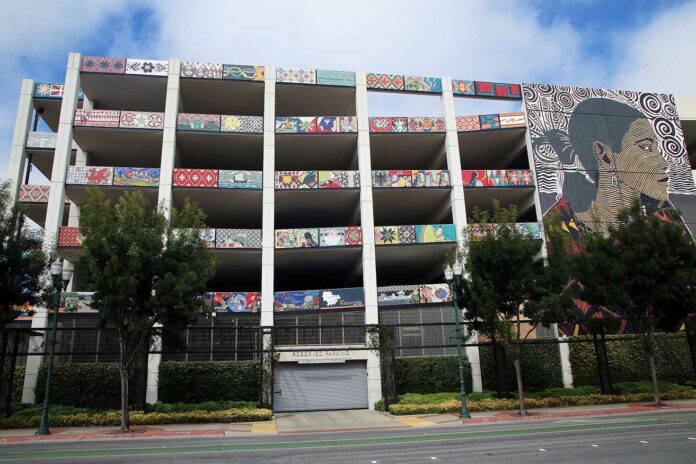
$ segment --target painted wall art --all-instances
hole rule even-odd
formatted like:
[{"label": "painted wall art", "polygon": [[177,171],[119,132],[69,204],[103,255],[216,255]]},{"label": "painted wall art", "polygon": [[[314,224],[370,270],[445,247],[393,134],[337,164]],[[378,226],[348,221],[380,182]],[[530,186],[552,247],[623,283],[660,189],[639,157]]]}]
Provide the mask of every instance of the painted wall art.
[{"label": "painted wall art", "polygon": [[275,188],[280,190],[297,189],[312,189],[318,187],[318,182],[317,171],[276,171]]},{"label": "painted wall art", "polygon": [[262,171],[230,170],[219,170],[218,177],[218,188],[250,189],[262,189]]},{"label": "painted wall art", "polygon": [[348,87],[355,87],[355,73],[350,71],[343,71],[319,70],[316,70],[316,84],[319,85],[339,86]]},{"label": "painted wall art", "polygon": [[215,248],[225,249],[228,248],[261,248],[261,242],[262,238],[260,229],[221,229],[215,229]]},{"label": "painted wall art", "polygon": [[320,309],[342,309],[360,307],[364,307],[364,293],[363,288],[343,288],[339,289],[329,289],[321,291],[320,305]]},{"label": "painted wall art", "polygon": [[155,187],[159,185],[160,173],[160,168],[142,168],[120,167],[114,167],[113,185],[130,186]]},{"label": "painted wall art", "polygon": [[50,185],[40,185],[24,184],[20,185],[18,197],[18,201],[26,203],[47,203],[48,201],[50,190]]},{"label": "painted wall art", "polygon": [[166,60],[153,60],[147,59],[127,58],[126,65],[125,74],[130,74],[152,76],[167,76],[169,69],[169,62]]},{"label": "painted wall art", "polygon": [[274,311],[279,312],[293,310],[316,310],[320,309],[321,303],[321,290],[305,290],[301,291],[296,291],[274,292]]},{"label": "painted wall art", "polygon": [[449,285],[445,283],[438,284],[429,284],[420,286],[420,302],[424,304],[443,303],[452,301],[452,296]]},{"label": "painted wall art", "polygon": [[223,69],[222,78],[224,79],[235,80],[264,81],[264,66],[252,65],[223,64]]},{"label": "painted wall art", "polygon": [[222,79],[223,75],[223,64],[214,63],[192,62],[182,61],[181,64],[180,74],[182,78],[216,79]]},{"label": "painted wall art", "polygon": [[178,113],[177,118],[177,130],[196,131],[220,131],[221,115],[209,114]]},{"label": "painted wall art", "polygon": [[97,73],[120,74],[125,74],[126,68],[126,58],[101,57],[91,56],[83,56],[81,59],[81,72],[86,73]]},{"label": "painted wall art", "polygon": [[80,227],[72,227],[62,226],[59,228],[58,241],[58,247],[81,247],[82,245],[83,238],[80,232]]},{"label": "painted wall art", "polygon": [[309,84],[316,84],[316,70],[312,69],[292,68],[284,68],[278,67],[276,71],[276,81],[280,83]]},{"label": "painted wall art", "polygon": [[260,292],[214,292],[212,298],[213,310],[218,313],[255,313],[259,312],[261,303],[260,296]]},{"label": "painted wall art", "polygon": [[65,184],[86,185],[113,185],[114,168],[110,167],[90,166],[69,166],[67,172]]},{"label": "painted wall art", "polygon": [[531,170],[462,170],[462,179],[464,188],[495,187],[534,187],[534,178]]},{"label": "painted wall art", "polygon": [[377,292],[378,306],[392,306],[401,305],[420,304],[420,287],[417,285],[399,285],[397,286],[390,286],[378,287]]},{"label": "painted wall art", "polygon": [[324,189],[353,188],[357,188],[360,186],[359,179],[359,171],[318,171],[318,182],[319,188]]},{"label": "painted wall art", "polygon": [[115,128],[119,127],[120,121],[120,111],[116,110],[94,110],[78,109],[75,111],[74,126],[81,127],[92,127]]},{"label": "painted wall art", "polygon": [[153,129],[163,129],[164,117],[164,113],[152,112],[144,112],[122,111],[120,118],[119,127],[124,128]]},{"label": "painted wall art", "polygon": [[220,130],[223,132],[250,133],[254,133],[261,134],[263,131],[263,116],[244,116],[222,115],[221,118],[221,126]]},{"label": "painted wall art", "polygon": [[320,247],[329,247],[344,246],[346,245],[345,234],[345,227],[329,227],[327,228],[320,228],[319,235]]},{"label": "painted wall art", "polygon": [[186,169],[178,168],[174,170],[173,178],[174,180],[174,187],[188,187],[211,188],[216,188],[218,183],[218,170],[210,169]]},{"label": "painted wall art", "polygon": [[456,230],[453,224],[434,224],[432,225],[416,225],[415,228],[417,243],[428,243],[451,242],[456,241]]}]

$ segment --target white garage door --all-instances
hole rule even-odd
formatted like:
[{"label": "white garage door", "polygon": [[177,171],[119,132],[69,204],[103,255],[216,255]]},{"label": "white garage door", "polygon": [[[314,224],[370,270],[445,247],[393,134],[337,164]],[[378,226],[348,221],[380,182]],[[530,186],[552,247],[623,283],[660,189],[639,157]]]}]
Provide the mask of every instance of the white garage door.
[{"label": "white garage door", "polygon": [[276,369],[273,408],[276,412],[350,409],[364,409],[368,407],[366,365],[364,361],[351,361],[338,364],[310,364],[280,363]]}]

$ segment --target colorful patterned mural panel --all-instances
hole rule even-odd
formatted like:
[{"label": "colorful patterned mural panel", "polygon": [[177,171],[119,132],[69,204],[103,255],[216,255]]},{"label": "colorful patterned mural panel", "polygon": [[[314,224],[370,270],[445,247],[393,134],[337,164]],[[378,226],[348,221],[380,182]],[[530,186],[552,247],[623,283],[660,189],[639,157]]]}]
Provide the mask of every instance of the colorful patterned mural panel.
[{"label": "colorful patterned mural panel", "polygon": [[452,79],[452,90],[455,95],[475,95],[474,81],[468,80],[460,80]]},{"label": "colorful patterned mural panel", "polygon": [[[478,240],[485,237],[487,233],[491,232],[495,235],[501,226],[497,224],[469,224],[467,226],[466,233],[469,240]],[[532,239],[541,239],[541,228],[540,223],[530,222],[532,223],[518,223],[514,224],[515,229],[528,237]]]},{"label": "colorful patterned mural panel", "polygon": [[126,74],[134,74],[150,76],[168,76],[169,67],[169,62],[166,60],[152,60],[144,59],[128,58],[126,62]]},{"label": "colorful patterned mural panel", "polygon": [[420,304],[420,287],[417,285],[399,285],[397,286],[390,286],[378,287],[377,292],[378,306],[392,306],[401,305]]},{"label": "colorful patterned mural panel", "polygon": [[369,132],[374,133],[384,132],[391,133],[403,133],[410,132],[414,133],[441,132],[445,132],[445,127],[444,118],[434,117],[369,117]]},{"label": "colorful patterned mural panel", "polygon": [[180,113],[177,116],[177,130],[208,131],[221,131],[221,116],[212,114],[202,114]]},{"label": "colorful patterned mural panel", "polygon": [[316,70],[312,69],[292,68],[283,68],[277,67],[276,80],[279,83],[313,84],[317,84]]},{"label": "colorful patterned mural panel", "polygon": [[440,78],[413,76],[404,76],[405,86],[406,91],[417,92],[442,93],[442,84]]},{"label": "colorful patterned mural panel", "polygon": [[95,292],[64,292],[62,297],[63,301],[63,305],[59,310],[59,312],[72,313],[86,313],[88,312],[93,313],[97,311],[92,308],[93,297]]},{"label": "colorful patterned mural panel", "polygon": [[405,85],[404,76],[402,75],[368,73],[366,77],[366,83],[368,88],[383,90],[405,90]]},{"label": "colorful patterned mural panel", "polygon": [[[55,147],[57,137],[57,133],[49,132],[29,132],[27,136],[26,147],[36,149],[54,149]],[[75,150],[77,149],[77,145],[73,140],[72,145],[72,149]]]},{"label": "colorful patterned mural panel", "polygon": [[239,80],[264,81],[264,66],[246,65],[223,64],[223,72],[222,79]]},{"label": "colorful patterned mural panel", "polygon": [[415,225],[416,233],[416,243],[428,243],[451,242],[456,241],[456,230],[453,224],[435,224],[431,225]]},{"label": "colorful patterned mural panel", "polygon": [[392,125],[392,132],[397,133],[405,133],[409,131],[408,122],[409,124],[409,118],[405,117],[391,117]]},{"label": "colorful patterned mural panel", "polygon": [[120,167],[114,167],[113,185],[130,186],[141,186],[154,187],[159,185],[160,173],[160,168],[142,168]]},{"label": "colorful patterned mural panel", "polygon": [[219,170],[218,181],[218,188],[252,189],[262,189],[262,171],[228,170]]},{"label": "colorful patterned mural panel", "polygon": [[370,132],[386,132],[388,133],[393,132],[392,119],[391,117],[369,117],[368,119]]},{"label": "colorful patterned mural panel", "polygon": [[18,201],[28,203],[48,203],[48,201],[50,190],[50,185],[40,185],[24,184],[20,186],[18,197]]},{"label": "colorful patterned mural panel", "polygon": [[363,288],[342,288],[340,289],[329,289],[321,291],[320,309],[341,309],[358,307],[362,307],[365,305],[364,300],[364,293]]},{"label": "colorful patterned mural panel", "polygon": [[357,117],[353,116],[339,116],[339,132],[344,133],[354,133],[358,131],[358,122]]},{"label": "colorful patterned mural panel", "polygon": [[399,225],[397,227],[398,237],[399,243],[403,245],[412,244],[416,244],[416,227],[413,225]]},{"label": "colorful patterned mural panel", "polygon": [[413,171],[409,170],[376,170],[372,172],[372,179],[373,187],[379,188],[386,187],[392,187],[396,188],[405,187],[412,187],[413,183]]},{"label": "colorful patterned mural panel", "polygon": [[446,170],[412,170],[412,187],[446,187],[450,186],[449,172]]},{"label": "colorful patterned mural panel", "polygon": [[487,114],[485,115],[480,115],[479,117],[481,126],[481,130],[485,130],[500,129],[500,122],[498,114]]},{"label": "colorful patterned mural panel", "polygon": [[86,166],[69,166],[67,171],[66,184],[85,185],[113,185],[114,168],[110,167]]},{"label": "colorful patterned mural panel", "polygon": [[181,77],[184,78],[218,79],[222,79],[223,75],[223,65],[216,63],[188,62],[181,61]]},{"label": "colorful patterned mural panel", "polygon": [[514,113],[503,113],[499,114],[500,127],[503,129],[507,128],[526,127],[526,120],[523,112],[516,112]]},{"label": "colorful patterned mural panel", "polygon": [[466,116],[456,116],[456,127],[458,132],[462,132],[481,131],[481,125],[480,120],[478,115],[470,115]]},{"label": "colorful patterned mural panel", "polygon": [[319,231],[320,247],[327,247],[344,246],[346,245],[345,238],[345,227],[329,227],[327,228],[320,228]]},{"label": "colorful patterned mural panel", "polygon": [[214,292],[212,296],[213,311],[217,313],[255,313],[259,312],[261,303],[260,292]]},{"label": "colorful patterned mural panel", "polygon": [[126,58],[97,57],[95,56],[83,56],[81,60],[81,72],[86,73],[101,73],[120,74],[124,74],[126,70]]},{"label": "colorful patterned mural panel", "polygon": [[261,248],[261,229],[216,229],[215,248]]},{"label": "colorful patterned mural panel", "polygon": [[445,125],[444,118],[428,117],[408,117],[408,132],[445,132]]},{"label": "colorful patterned mural panel", "polygon": [[275,133],[313,133],[317,132],[317,127],[316,125],[317,117],[276,117],[275,124]]},{"label": "colorful patterned mural panel", "polygon": [[178,168],[174,170],[174,187],[193,187],[216,188],[218,183],[218,170],[208,169],[180,169]]},{"label": "colorful patterned mural panel", "polygon": [[394,245],[399,244],[398,226],[375,226],[375,245]]},{"label": "colorful patterned mural panel", "polygon": [[274,292],[274,311],[279,312],[291,310],[316,310],[320,309],[321,303],[321,290],[306,290],[302,291],[296,291]]},{"label": "colorful patterned mural panel", "polygon": [[80,227],[69,227],[61,226],[59,230],[58,241],[58,247],[82,247],[83,238],[80,232]]},{"label": "colorful patterned mural panel", "polygon": [[429,284],[420,286],[420,302],[424,304],[451,302],[452,300],[452,296],[449,285],[445,283],[438,284]]},{"label": "colorful patterned mural panel", "polygon": [[316,132],[321,133],[333,133],[338,132],[339,128],[339,118],[335,116],[323,116],[317,117],[316,128]]},{"label": "colorful patterned mural panel", "polygon": [[222,115],[221,118],[221,131],[224,132],[253,133],[261,134],[263,131],[263,116],[244,116]]},{"label": "colorful patterned mural panel", "polygon": [[87,127],[102,127],[115,128],[119,127],[120,117],[120,111],[116,110],[92,110],[78,109],[75,111],[74,126]]},{"label": "colorful patterned mural panel", "polygon": [[34,87],[34,97],[39,98],[62,99],[64,94],[64,84],[60,83],[45,83],[36,83]]},{"label": "colorful patterned mural panel", "polygon": [[345,228],[345,240],[346,246],[357,246],[362,245],[362,232],[361,227],[357,226],[349,226]]},{"label": "colorful patterned mural panel", "polygon": [[200,229],[198,233],[199,238],[204,242],[207,248],[215,248],[216,242],[216,229],[210,228]]},{"label": "colorful patterned mural panel", "polygon": [[531,170],[462,170],[462,178],[464,188],[490,187],[530,187],[534,186],[534,179]]},{"label": "colorful patterned mural panel", "polygon": [[316,70],[316,71],[316,84],[321,85],[338,86],[355,87],[355,72],[344,71]]},{"label": "colorful patterned mural panel", "polygon": [[[543,214],[559,213],[570,235],[572,244],[576,246],[587,231],[604,230],[607,224],[615,222],[621,208],[636,199],[640,200],[649,212],[657,212],[668,207],[674,207],[682,212],[682,217],[687,227],[696,222],[693,211],[696,204],[696,190],[681,127],[677,117],[676,104],[672,95],[540,84],[522,84],[540,201]],[[593,211],[599,215],[599,222],[595,221]]]},{"label": "colorful patterned mural panel", "polygon": [[318,182],[319,188],[324,189],[351,188],[355,188],[359,187],[359,171],[318,171]]},{"label": "colorful patterned mural panel", "polygon": [[276,171],[275,188],[284,190],[291,189],[310,189],[318,187],[317,178],[317,171]]},{"label": "colorful patterned mural panel", "polygon": [[124,128],[155,129],[163,129],[164,113],[154,112],[142,112],[122,111],[120,119],[119,127]]},{"label": "colorful patterned mural panel", "polygon": [[319,247],[319,229],[315,228],[302,228],[300,229],[279,229],[275,231],[275,248],[315,248]]}]

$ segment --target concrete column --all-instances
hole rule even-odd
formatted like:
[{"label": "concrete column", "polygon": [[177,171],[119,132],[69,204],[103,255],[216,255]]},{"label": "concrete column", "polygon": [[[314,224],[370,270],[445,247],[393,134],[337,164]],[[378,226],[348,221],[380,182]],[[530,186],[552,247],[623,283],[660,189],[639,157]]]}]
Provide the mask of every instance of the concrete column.
[{"label": "concrete column", "polygon": [[[452,89],[451,77],[447,76],[442,78],[442,95],[443,113],[446,131],[445,147],[450,180],[452,186],[450,199],[451,203],[453,219],[457,235],[457,247],[466,246],[466,232],[467,222],[465,201],[462,180],[461,163],[456,124],[456,116],[454,100]],[[473,391],[482,391],[482,381],[479,350],[477,346],[467,346],[466,355],[471,366]],[[478,341],[477,333],[472,333],[469,340]]]},{"label": "concrete column", "polygon": [[35,403],[35,390],[39,369],[43,361],[43,355],[30,353],[43,353],[45,339],[47,339],[48,333],[46,330],[48,326],[48,311],[44,308],[36,308],[32,320],[31,328],[42,332],[42,336],[30,336],[28,350],[30,354],[27,358],[25,369],[25,374],[21,402],[31,404]]},{"label": "concrete column", "polygon": [[[569,344],[567,343],[568,337],[564,336],[556,337],[559,342],[559,351],[561,364],[562,378],[564,388],[573,388],[573,379],[572,366],[570,360]],[[557,327],[555,327],[556,333],[557,331]]]},{"label": "concrete column", "polygon": [[22,183],[25,165],[26,154],[25,151],[27,135],[31,127],[31,121],[33,110],[32,104],[34,81],[30,79],[23,79],[21,85],[16,119],[10,151],[10,159],[7,173],[10,183],[10,204],[14,204],[18,195],[19,187]]},{"label": "concrete column", "polygon": [[176,127],[180,96],[180,59],[170,59],[167,84],[162,146],[161,159],[159,188],[158,195],[158,206],[160,210],[168,219],[171,215],[172,201],[173,171],[175,163],[176,153]]},{"label": "concrete column", "polygon": [[[158,336],[153,336],[151,340],[150,351],[155,351],[158,353],[148,353],[148,361],[146,385],[146,404],[155,404],[158,400],[158,383],[159,365],[161,361],[161,357],[162,341],[161,336],[157,335]],[[155,328],[161,328],[163,325],[159,324],[155,324]]]},{"label": "concrete column", "polygon": [[[360,211],[363,245],[363,283],[365,299],[365,323],[370,325],[379,323],[377,295],[376,261],[374,231],[374,222],[371,171],[371,161],[368,114],[368,105],[366,81],[366,73],[359,70],[356,74],[356,113],[358,124],[358,158],[360,181]],[[368,403],[370,409],[374,409],[375,402],[382,398],[381,373],[379,353],[375,351],[368,351],[367,361]]]}]

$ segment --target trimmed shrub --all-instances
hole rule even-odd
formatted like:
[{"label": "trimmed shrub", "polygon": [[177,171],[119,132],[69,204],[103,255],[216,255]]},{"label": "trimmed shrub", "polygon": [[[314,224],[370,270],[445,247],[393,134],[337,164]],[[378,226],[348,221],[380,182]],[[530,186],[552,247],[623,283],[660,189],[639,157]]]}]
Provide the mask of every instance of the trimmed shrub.
[{"label": "trimmed shrub", "polygon": [[[610,335],[607,339],[607,347],[610,369],[610,376],[613,383],[640,381],[650,381],[650,368],[646,357],[643,353],[639,340],[618,340]],[[684,336],[677,338],[656,338],[656,363],[658,380],[682,384],[695,378],[691,363],[689,348]],[[573,375],[574,385],[598,385],[598,376],[594,346],[590,337],[573,337],[573,340],[585,340],[586,342],[570,343],[570,358]]]},{"label": "trimmed shrub", "polygon": [[261,385],[261,364],[256,361],[226,361],[204,362],[178,362],[170,361],[161,363],[159,367],[159,400],[166,403],[200,403],[208,401],[250,401],[255,402],[260,399]]},{"label": "trimmed shrub", "polygon": [[[397,395],[405,393],[433,393],[455,391],[459,391],[459,378],[457,356],[430,356],[426,357],[396,358],[396,379]],[[471,370],[469,362],[464,358],[464,373],[466,390],[470,392],[472,387]]]},{"label": "trimmed shrub", "polygon": [[[25,366],[16,366],[13,382],[13,394],[12,398],[14,402],[21,402],[25,371]],[[4,403],[7,386],[9,379],[9,374],[10,366],[9,362],[5,367],[1,381],[0,390],[2,394],[0,400]]]},{"label": "trimmed shrub", "polygon": [[[53,365],[50,399],[52,404],[99,409],[115,409],[120,407],[120,377],[117,363],[58,363]],[[44,396],[46,375],[46,364],[40,368],[37,380],[35,397],[37,403],[41,402]]]},{"label": "trimmed shrub", "polygon": [[[535,391],[563,386],[559,347],[557,343],[529,343],[522,346],[522,369],[525,391]],[[496,390],[495,366],[492,346],[481,346],[479,350],[481,366],[483,389],[488,390]],[[511,393],[515,392],[517,388],[514,365],[508,358],[507,381],[508,388]]]},{"label": "trimmed shrub", "polygon": [[209,401],[207,402],[193,404],[179,403],[171,404],[158,402],[148,407],[147,412],[170,413],[178,412],[201,411],[217,411],[229,409],[254,409],[258,407],[258,403],[254,402],[236,401]]}]

